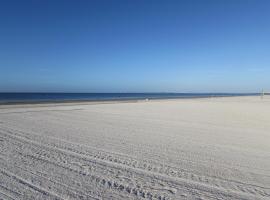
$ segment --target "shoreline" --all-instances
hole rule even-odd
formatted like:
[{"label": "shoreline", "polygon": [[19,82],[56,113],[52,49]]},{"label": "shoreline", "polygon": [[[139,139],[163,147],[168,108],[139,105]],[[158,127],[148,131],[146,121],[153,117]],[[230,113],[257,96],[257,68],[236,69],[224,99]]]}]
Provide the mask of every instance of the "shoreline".
[{"label": "shoreline", "polygon": [[226,97],[249,96],[257,96],[261,94],[257,93],[102,93],[98,94],[94,93],[84,93],[76,95],[75,93],[24,93],[7,93],[0,93],[0,105],[36,104],[46,104],[67,103],[102,102],[124,102],[128,101],[129,102],[149,100],[154,100],[185,99],[210,98],[217,97]]},{"label": "shoreline", "polygon": [[21,101],[5,102],[1,102],[0,100],[0,109],[3,108],[10,108],[10,106],[15,106],[17,108],[20,106],[25,107],[40,106],[44,107],[55,106],[62,106],[83,105],[89,105],[104,104],[108,104],[129,103],[135,103],[151,101],[151,102],[156,101],[154,102],[167,101],[188,100],[210,99],[227,98],[251,97],[260,97],[260,95],[259,94],[255,94],[253,95],[245,95],[217,96],[207,96],[189,97],[169,98],[161,98],[131,99],[116,99],[88,100],[62,100],[42,101],[34,101],[36,100],[30,101]]}]

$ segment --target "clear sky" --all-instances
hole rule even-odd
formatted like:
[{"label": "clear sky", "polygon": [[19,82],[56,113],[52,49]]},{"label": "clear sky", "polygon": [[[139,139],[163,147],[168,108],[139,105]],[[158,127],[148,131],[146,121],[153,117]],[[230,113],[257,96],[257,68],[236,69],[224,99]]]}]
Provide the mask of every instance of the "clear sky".
[{"label": "clear sky", "polygon": [[71,1],[65,0],[1,0],[0,5],[0,91],[5,92],[151,92],[258,92],[263,88],[270,91],[270,1],[256,0],[189,0],[185,1],[155,0],[75,0]]}]

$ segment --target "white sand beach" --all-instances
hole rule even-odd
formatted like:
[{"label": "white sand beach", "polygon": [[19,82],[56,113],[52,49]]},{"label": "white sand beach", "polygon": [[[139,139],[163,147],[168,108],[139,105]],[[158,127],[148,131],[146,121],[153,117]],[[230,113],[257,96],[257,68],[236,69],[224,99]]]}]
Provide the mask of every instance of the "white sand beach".
[{"label": "white sand beach", "polygon": [[0,105],[0,199],[157,199],[161,200],[174,199],[270,199],[270,98],[254,97],[235,97],[144,101],[130,102],[39,104],[33,105]]}]

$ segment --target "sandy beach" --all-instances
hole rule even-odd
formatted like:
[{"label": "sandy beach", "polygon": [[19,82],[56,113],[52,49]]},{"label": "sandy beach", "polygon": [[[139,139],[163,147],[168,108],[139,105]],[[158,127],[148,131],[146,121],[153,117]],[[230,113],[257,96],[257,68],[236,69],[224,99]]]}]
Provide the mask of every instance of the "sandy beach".
[{"label": "sandy beach", "polygon": [[160,200],[175,199],[270,199],[270,97],[262,99],[256,95],[252,97],[235,97],[213,98],[141,101],[134,102],[76,103],[21,105],[0,105],[0,199],[156,199]]}]

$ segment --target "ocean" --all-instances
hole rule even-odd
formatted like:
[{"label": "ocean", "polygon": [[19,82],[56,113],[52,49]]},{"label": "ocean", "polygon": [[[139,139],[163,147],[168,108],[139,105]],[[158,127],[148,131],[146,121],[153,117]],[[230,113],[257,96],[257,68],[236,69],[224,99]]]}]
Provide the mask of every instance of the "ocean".
[{"label": "ocean", "polygon": [[77,101],[98,101],[119,100],[131,100],[154,99],[159,99],[194,98],[217,97],[242,96],[255,95],[259,95],[255,93],[0,93],[0,104],[15,103],[31,103],[54,102]]}]

